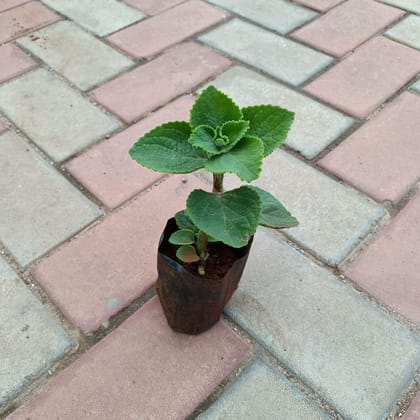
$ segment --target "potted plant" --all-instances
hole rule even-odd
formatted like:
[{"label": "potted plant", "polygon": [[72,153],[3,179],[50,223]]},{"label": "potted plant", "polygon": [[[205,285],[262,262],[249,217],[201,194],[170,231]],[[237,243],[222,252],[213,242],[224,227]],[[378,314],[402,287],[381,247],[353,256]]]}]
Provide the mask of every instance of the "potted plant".
[{"label": "potted plant", "polygon": [[169,325],[176,331],[192,334],[197,334],[209,328],[219,320],[225,306],[237,287],[245,265],[256,229],[260,225],[278,229],[294,227],[299,223],[274,196],[258,187],[247,184],[229,191],[224,191],[223,180],[225,173],[233,173],[246,183],[256,180],[260,174],[263,160],[284,142],[295,115],[286,109],[271,105],[252,106],[240,109],[227,95],[210,85],[198,97],[191,110],[189,122],[173,121],[158,126],[139,139],[130,150],[131,157],[142,166],[162,173],[183,174],[203,169],[213,174],[213,191],[209,192],[199,189],[192,191],[188,197],[185,210],[179,212],[167,222],[159,243],[157,292]]}]

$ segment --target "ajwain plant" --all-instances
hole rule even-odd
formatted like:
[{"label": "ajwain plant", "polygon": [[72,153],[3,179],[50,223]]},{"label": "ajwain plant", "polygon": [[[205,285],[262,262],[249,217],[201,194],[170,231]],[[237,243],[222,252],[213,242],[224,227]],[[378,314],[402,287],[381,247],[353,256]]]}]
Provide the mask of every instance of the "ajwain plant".
[{"label": "ajwain plant", "polygon": [[214,87],[209,85],[198,97],[191,110],[189,122],[174,121],[163,124],[153,129],[138,140],[130,150],[131,157],[142,166],[163,173],[182,174],[194,172],[203,168],[213,174],[213,191],[209,192],[198,189],[191,192],[187,200],[186,210],[177,213],[175,217],[178,228],[169,238],[169,242],[179,246],[176,254],[178,259],[185,263],[198,262],[198,273],[204,276],[209,242],[221,242],[233,248],[240,248],[246,246],[259,225],[279,229],[297,226],[298,222],[273,195],[256,186],[246,185],[224,192],[223,179],[225,173],[235,174],[244,182],[249,183],[257,179],[260,174],[263,160],[285,141],[294,118],[294,113],[274,105],[262,105],[246,107],[241,109],[225,94]]}]

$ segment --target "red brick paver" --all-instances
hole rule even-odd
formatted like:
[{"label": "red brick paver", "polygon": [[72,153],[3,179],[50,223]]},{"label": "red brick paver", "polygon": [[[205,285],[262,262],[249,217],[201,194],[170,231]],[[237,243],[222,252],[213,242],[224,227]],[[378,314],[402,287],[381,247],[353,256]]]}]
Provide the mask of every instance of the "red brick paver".
[{"label": "red brick paver", "polygon": [[226,18],[227,14],[199,0],[190,0],[159,15],[149,19],[109,36],[108,40],[135,57],[149,57],[221,21]]},{"label": "red brick paver", "polygon": [[420,175],[420,149],[419,144],[420,122],[420,96],[406,92],[396,99],[375,117],[363,126],[320,161],[320,165],[379,200],[389,200],[397,202],[417,180]]},{"label": "red brick paver", "polygon": [[360,118],[366,117],[400,88],[414,77],[420,70],[420,52],[380,36],[368,42],[354,53],[308,85],[304,90],[341,109]]},{"label": "red brick paver", "polygon": [[92,92],[94,98],[126,121],[131,121],[164,104],[178,96],[192,89],[212,76],[227,68],[230,64],[229,60],[217,54],[208,48],[192,43],[185,43],[170,49],[158,58],[107,83]]},{"label": "red brick paver", "polygon": [[61,18],[55,14],[38,2],[31,2],[20,6],[0,13],[0,43],[6,42],[21,36],[30,31],[54,22]]},{"label": "red brick paver", "polygon": [[157,277],[156,266],[157,245],[167,219],[171,217],[179,210],[185,208],[185,202],[189,192],[196,188],[207,188],[194,176],[174,176],[138,199],[130,205],[107,219],[101,224],[91,229],[36,266],[33,272],[37,280],[73,323],[88,333],[100,327],[102,323],[125,307],[152,286]]},{"label": "red brick paver", "polygon": [[315,20],[294,33],[293,37],[327,53],[337,56],[341,56],[347,53],[391,23],[404,15],[404,11],[379,3],[373,2],[370,0],[349,0],[331,10],[323,16]]},{"label": "red brick paver", "polygon": [[420,194],[416,195],[402,211],[382,233],[376,241],[371,245],[367,249],[346,272],[350,278],[359,284],[369,292],[407,317],[420,324],[420,260],[418,253],[420,246]]},{"label": "red brick paver", "polygon": [[185,96],[168,105],[122,132],[92,148],[85,153],[69,162],[66,166],[69,171],[107,206],[113,208],[121,204],[136,193],[144,189],[163,176],[163,174],[152,171],[139,165],[129,156],[128,151],[137,139],[156,126],[170,120],[189,120],[189,112],[194,98]]},{"label": "red brick paver", "polygon": [[18,48],[10,44],[6,44],[0,47],[0,83],[4,81],[8,80],[21,74],[35,67],[36,65],[35,61],[25,54]]},{"label": "red brick paver", "polygon": [[296,0],[296,2],[319,11],[325,11],[343,2],[345,0]]},{"label": "red brick paver", "polygon": [[186,0],[125,0],[123,1],[133,7],[137,8],[143,12],[149,15],[155,15],[160,13],[167,9],[177,5],[185,1]]},{"label": "red brick paver", "polygon": [[151,301],[70,367],[56,377],[31,401],[11,415],[9,420],[75,420],[90,419],[94,420],[157,419],[179,419],[187,417],[201,401],[205,399],[218,384],[243,361],[247,354],[248,347],[225,323],[221,322],[207,332],[197,336],[191,336],[175,333],[168,327],[157,298]]},{"label": "red brick paver", "polygon": [[13,8],[24,3],[26,3],[30,1],[28,0],[2,0],[0,4],[0,12],[3,11]]},{"label": "red brick paver", "polygon": [[419,420],[420,418],[420,392],[412,403],[405,415],[403,416],[403,420]]}]

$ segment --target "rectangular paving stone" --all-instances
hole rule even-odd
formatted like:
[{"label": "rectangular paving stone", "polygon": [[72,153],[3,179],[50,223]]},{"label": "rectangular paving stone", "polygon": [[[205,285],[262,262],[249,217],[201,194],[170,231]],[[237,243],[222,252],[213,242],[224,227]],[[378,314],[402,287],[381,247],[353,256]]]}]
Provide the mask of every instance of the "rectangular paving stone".
[{"label": "rectangular paving stone", "polygon": [[26,3],[30,0],[2,0],[0,6],[0,12],[13,8],[24,3]]},{"label": "rectangular paving stone", "polygon": [[108,82],[93,91],[92,96],[99,102],[126,121],[130,122],[163,105],[180,95],[194,89],[196,86],[227,68],[230,64],[229,60],[217,54],[208,48],[192,43],[185,43],[172,48],[154,60]]},{"label": "rectangular paving stone", "polygon": [[420,259],[418,253],[420,249],[420,194],[417,194],[381,233],[377,240],[368,247],[362,255],[358,257],[355,261],[346,271],[347,275],[370,293],[408,318],[420,324]]},{"label": "rectangular paving stone", "polygon": [[201,401],[205,399],[219,383],[243,361],[249,350],[248,345],[243,341],[222,321],[205,333],[194,336],[175,333],[168,327],[158,300],[154,298],[104,339],[65,370],[51,380],[34,399],[13,413],[8,420],[55,420],[58,416],[60,420],[89,419],[95,420],[116,419],[182,419],[187,417]]},{"label": "rectangular paving stone", "polygon": [[245,271],[239,287],[227,307],[227,313],[306,383],[321,395],[347,419],[380,419],[385,418],[409,383],[420,365],[420,341],[407,328],[388,317],[376,306],[352,288],[280,240],[272,233],[261,231],[255,239]]},{"label": "rectangular paving stone", "polygon": [[285,144],[310,159],[313,158],[351,126],[353,122],[352,119],[306,96],[296,92],[257,73],[239,66],[235,66],[216,78],[211,84],[219,88],[228,94],[242,107],[267,103],[280,106],[291,110],[296,113],[292,127]]},{"label": "rectangular paving stone", "polygon": [[227,14],[199,0],[190,0],[153,17],[114,34],[107,38],[111,42],[123,50],[136,57],[149,57],[156,54],[169,47],[174,45],[215,24],[225,19]]},{"label": "rectangular paving stone", "polygon": [[292,37],[312,46],[329,54],[339,57],[344,55],[404,15],[403,11],[386,5],[368,0],[348,0],[325,14],[319,18],[293,33]]},{"label": "rectangular paving stone", "polygon": [[345,0],[295,0],[296,2],[301,4],[305,6],[313,8],[315,10],[321,11],[325,11],[343,2]]},{"label": "rectangular paving stone", "polygon": [[[306,164],[283,151],[277,150],[264,161],[263,168],[259,180],[254,183],[275,195],[283,204],[299,221],[298,227],[281,231],[286,235],[301,245],[307,248],[319,258],[328,264],[333,265],[339,264],[373,228],[376,224],[385,214],[384,209],[368,198],[349,187],[339,183]],[[227,180],[227,186],[234,186],[236,182],[231,175]]]},{"label": "rectangular paving stone", "polygon": [[420,16],[410,15],[387,31],[385,34],[389,37],[415,48],[420,49]]},{"label": "rectangular paving stone", "polygon": [[43,69],[39,69],[10,82],[0,87],[0,110],[32,139],[39,146],[56,161],[62,161],[109,133],[117,129],[121,124],[114,118],[107,115],[52,73]]},{"label": "rectangular paving stone", "polygon": [[417,395],[417,396],[406,413],[403,417],[403,420],[418,420],[420,417],[420,394]]},{"label": "rectangular paving stone", "polygon": [[66,166],[70,173],[91,192],[110,208],[117,207],[136,193],[148,187],[161,178],[162,174],[150,170],[139,165],[129,156],[128,151],[137,140],[147,132],[156,126],[171,120],[189,120],[189,111],[194,101],[192,97],[184,96],[111,138],[96,145],[83,154],[69,162]]},{"label": "rectangular paving stone", "polygon": [[408,190],[420,177],[420,151],[419,144],[420,122],[420,99],[417,95],[405,92],[391,103],[317,163],[378,200],[387,200],[398,202]]},{"label": "rectangular paving stone", "polygon": [[160,13],[172,7],[185,1],[186,0],[124,0],[125,3],[142,11],[148,15],[155,15]]},{"label": "rectangular paving stone", "polygon": [[17,48],[11,44],[5,44],[0,47],[0,83],[20,75],[29,70],[36,67],[36,63],[30,57],[25,54],[18,48]]},{"label": "rectangular paving stone", "polygon": [[19,394],[26,386],[49,370],[55,362],[61,358],[73,347],[75,343],[48,313],[43,306],[0,256],[0,313],[1,335],[0,358],[0,406],[9,402]]},{"label": "rectangular paving stone", "polygon": [[210,0],[210,2],[224,8],[232,11],[244,17],[282,34],[285,34],[308,21],[318,15],[314,12],[291,3],[281,0]]},{"label": "rectangular paving stone", "polygon": [[58,173],[11,130],[0,136],[0,170],[2,175],[0,179],[0,239],[22,266],[28,264],[90,223],[101,214],[100,210]]},{"label": "rectangular paving stone", "polygon": [[233,20],[199,37],[201,41],[226,53],[237,59],[266,72],[272,76],[296,86],[301,84],[331,63],[333,59],[326,55],[253,25],[237,19]]},{"label": "rectangular paving stone", "polygon": [[420,52],[390,40],[383,37],[377,37],[365,44],[354,53],[325,73],[307,85],[304,90],[341,109],[360,118],[366,117],[415,76],[420,70]]},{"label": "rectangular paving stone", "polygon": [[388,4],[407,10],[415,13],[420,14],[420,0],[379,0],[381,1]]},{"label": "rectangular paving stone", "polygon": [[198,418],[202,420],[217,419],[221,420],[254,419],[273,419],[280,418],[290,420],[318,420],[329,418],[317,408],[278,371],[271,366],[258,359],[240,375],[238,379],[224,391],[217,401]]},{"label": "rectangular paving stone", "polygon": [[86,90],[112,77],[134,65],[133,61],[103,43],[71,22],[67,21],[62,21],[18,40],[17,43],[25,48],[38,57],[56,71],[64,76],[82,90]]},{"label": "rectangular paving stone", "polygon": [[186,198],[194,188],[209,188],[195,176],[174,176],[140,197],[124,209],[109,217],[102,223],[94,227],[75,240],[67,244],[54,254],[44,260],[34,268],[33,273],[37,280],[62,310],[70,321],[87,333],[94,331],[110,318],[138,297],[145,293],[154,283],[157,278],[156,259],[158,242],[167,220],[185,207]]},{"label": "rectangular paving stone", "polygon": [[136,22],[144,18],[144,14],[137,10],[130,7],[122,2],[115,0],[91,0],[87,1],[83,0],[43,0],[44,3],[90,31],[100,36],[104,36]]},{"label": "rectangular paving stone", "polygon": [[60,17],[38,2],[33,1],[9,10],[5,11],[0,14],[0,44],[14,39],[28,32],[50,24],[60,19]]}]

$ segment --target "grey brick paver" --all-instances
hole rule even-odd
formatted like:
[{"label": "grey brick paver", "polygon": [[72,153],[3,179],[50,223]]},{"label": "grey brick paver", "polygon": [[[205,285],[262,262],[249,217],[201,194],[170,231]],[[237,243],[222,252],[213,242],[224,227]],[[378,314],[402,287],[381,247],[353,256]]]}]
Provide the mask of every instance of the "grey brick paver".
[{"label": "grey brick paver", "polygon": [[48,370],[56,360],[60,359],[75,343],[47,312],[42,305],[0,256],[0,402],[0,406],[11,400],[27,385]]},{"label": "grey brick paver", "polygon": [[100,216],[100,210],[59,174],[13,132],[9,131],[0,136],[0,240],[11,252],[21,265],[26,265]]},{"label": "grey brick paver", "polygon": [[238,19],[235,19],[198,38],[200,40],[230,55],[235,58],[264,71],[277,78],[296,86],[304,82],[330,64],[334,60],[329,56],[267,31]]},{"label": "grey brick paver", "polygon": [[314,18],[318,14],[310,10],[288,2],[283,0],[208,0],[212,3],[245,17],[270,29],[277,31],[282,34],[286,34],[295,28]]},{"label": "grey brick paver", "polygon": [[385,418],[420,366],[420,341],[405,327],[388,317],[368,300],[362,297],[349,286],[290,247],[272,234],[262,230],[257,235],[242,280],[227,309],[227,313],[308,384],[342,413],[345,418],[365,420]]},{"label": "grey brick paver", "polygon": [[123,28],[142,19],[145,15],[139,11],[130,7],[122,2],[115,0],[58,0],[42,0],[45,4],[56,10],[97,35],[104,36]]},{"label": "grey brick paver", "polygon": [[73,23],[68,21],[63,21],[18,40],[18,44],[28,49],[32,54],[36,55],[59,73],[67,78],[82,90],[87,90],[129,68],[134,65],[133,61],[81,29]]},{"label": "grey brick paver", "polygon": [[239,66],[234,66],[210,83],[221,89],[233,98],[241,106],[246,106],[269,103],[289,109],[295,112],[295,119],[285,144],[298,151],[307,158],[313,158],[332,142],[338,138],[344,131],[352,125],[353,119],[342,114],[304,95],[298,93],[255,72]]},{"label": "grey brick paver", "polygon": [[420,14],[420,0],[379,0],[381,1],[388,4],[407,10],[415,13]]},{"label": "grey brick paver", "polygon": [[411,88],[420,93],[420,81],[419,79],[416,83],[411,86]]},{"label": "grey brick paver", "polygon": [[386,32],[386,35],[393,39],[408,45],[415,48],[420,49],[420,16],[410,15],[399,23],[391,28]]},{"label": "grey brick paver", "polygon": [[315,420],[325,419],[329,418],[310,402],[278,371],[261,360],[257,360],[241,375],[203,415],[199,416],[199,420],[217,420],[262,419]]},{"label": "grey brick paver", "polygon": [[0,110],[20,128],[49,155],[56,161],[62,161],[97,140],[119,127],[120,123],[114,118],[107,115],[84,98],[75,90],[71,88],[53,74],[43,69],[39,69],[23,76],[4,85],[0,86]]}]

